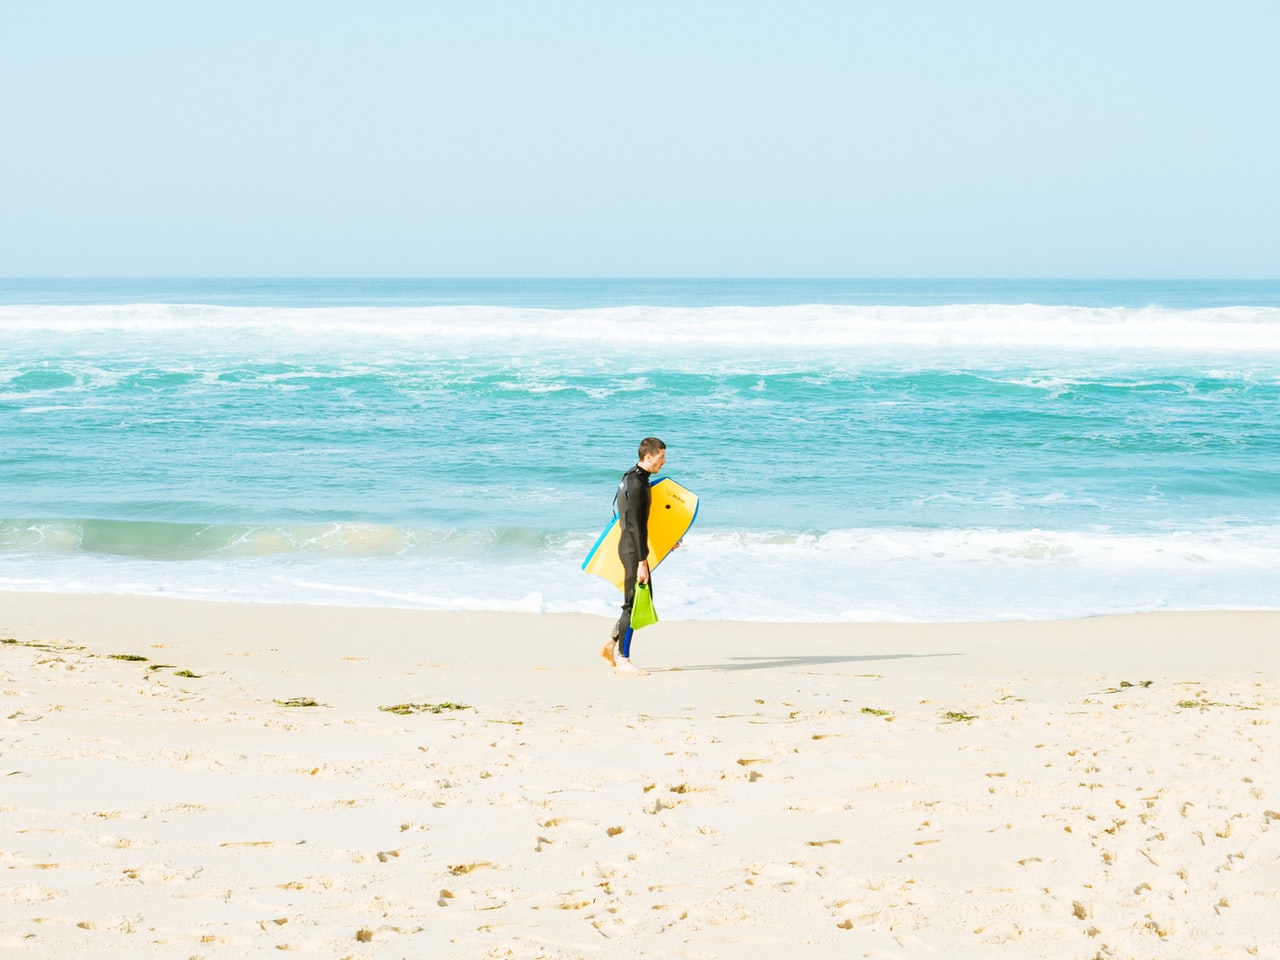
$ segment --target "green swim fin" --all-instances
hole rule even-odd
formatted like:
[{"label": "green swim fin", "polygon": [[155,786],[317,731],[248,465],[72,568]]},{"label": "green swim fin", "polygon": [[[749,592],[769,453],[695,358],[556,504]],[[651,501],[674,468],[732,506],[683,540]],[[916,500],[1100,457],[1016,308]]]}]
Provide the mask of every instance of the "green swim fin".
[{"label": "green swim fin", "polygon": [[659,618],[654,607],[651,589],[647,583],[637,583],[632,605],[630,624],[633,630],[637,630],[641,628],[657,622]]}]

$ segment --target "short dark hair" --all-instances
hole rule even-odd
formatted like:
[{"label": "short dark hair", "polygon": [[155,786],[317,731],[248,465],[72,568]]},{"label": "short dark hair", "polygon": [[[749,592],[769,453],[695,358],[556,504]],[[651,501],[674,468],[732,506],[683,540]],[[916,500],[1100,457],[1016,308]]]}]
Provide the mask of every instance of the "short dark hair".
[{"label": "short dark hair", "polygon": [[666,449],[665,443],[661,440],[655,437],[647,437],[640,442],[638,450],[638,456],[639,460],[643,460],[650,455]]}]

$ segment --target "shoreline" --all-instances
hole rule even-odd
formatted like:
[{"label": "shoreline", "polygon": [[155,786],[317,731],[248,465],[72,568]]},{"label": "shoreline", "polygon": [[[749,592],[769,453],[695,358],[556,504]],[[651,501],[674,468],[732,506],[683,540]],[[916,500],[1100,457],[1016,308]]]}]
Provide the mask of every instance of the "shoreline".
[{"label": "shoreline", "polygon": [[[618,605],[611,600],[596,609],[558,609],[435,607],[406,604],[346,602],[336,597],[269,599],[248,596],[232,597],[166,591],[135,593],[91,588],[71,590],[24,587],[0,588],[0,609],[28,610],[42,598],[84,598],[90,603],[114,601],[172,603],[254,608],[291,608],[302,610],[378,611],[429,616],[556,617],[616,620]],[[848,627],[932,627],[939,628],[996,625],[1071,623],[1130,617],[1240,616],[1247,617],[1280,616],[1280,607],[1242,605],[1238,606],[1119,610],[1104,610],[1079,614],[961,619],[914,619],[870,616],[865,619],[789,619],[781,617],[662,617],[663,625],[681,624],[786,626],[831,628]]]},{"label": "shoreline", "polygon": [[611,620],[583,614],[464,613],[235,603],[150,597],[0,594],[0,830],[0,947],[35,957],[144,957],[389,956],[689,957],[799,955],[1014,957],[1249,955],[1280,937],[1272,880],[1280,860],[1280,737],[1280,612],[1151,613],[1057,621],[933,624],[663,622],[637,633],[634,656],[650,677],[614,677],[597,655]]},{"label": "shoreline", "polygon": [[[582,649],[592,653],[614,622],[615,615],[563,612],[428,610],[414,608],[186,598],[127,594],[0,591],[0,636],[94,644],[113,642],[160,643],[198,650],[203,643],[215,648],[229,628],[255,635],[268,628],[291,643],[341,645],[341,630],[384,630],[388,654],[408,634],[430,644],[438,631],[484,632],[525,639],[504,652],[504,665],[529,667],[572,666]],[[750,652],[773,646],[779,634],[823,648],[875,638],[882,642],[922,644],[932,651],[962,640],[965,657],[991,654],[1005,666],[1014,666],[1025,653],[1029,668],[1039,669],[1059,661],[1066,648],[1137,666],[1156,651],[1168,667],[1181,660],[1224,670],[1223,644],[1242,645],[1263,658],[1264,669],[1280,671],[1280,643],[1274,656],[1266,638],[1280,636],[1280,609],[1159,611],[1092,615],[1069,619],[934,621],[665,620],[637,634],[639,649],[653,651],[645,658],[673,670],[687,669],[697,657],[687,656],[689,641],[696,641],[727,657],[730,647]],[[503,666],[483,655],[474,663],[463,646],[448,645],[456,666]],[[1212,657],[1197,657],[1205,634],[1213,636]],[[1058,643],[1057,647],[1027,648],[1026,639]]]}]

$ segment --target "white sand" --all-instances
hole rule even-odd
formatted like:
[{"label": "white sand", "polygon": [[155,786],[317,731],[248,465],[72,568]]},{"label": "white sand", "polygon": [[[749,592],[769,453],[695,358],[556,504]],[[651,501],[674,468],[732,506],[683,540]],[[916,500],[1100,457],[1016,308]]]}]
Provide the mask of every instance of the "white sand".
[{"label": "white sand", "polygon": [[[659,624],[637,635],[634,658],[654,673],[640,680],[613,676],[597,654],[609,621],[590,617],[462,614],[188,602],[158,599],[0,594],[0,692],[0,956],[30,958],[249,958],[289,952],[311,957],[744,958],[921,957],[1170,958],[1275,956],[1280,939],[1280,613],[1165,614],[1028,624],[916,625]],[[468,708],[396,716],[379,706],[445,702]],[[318,707],[282,706],[292,698],[314,698]]]}]

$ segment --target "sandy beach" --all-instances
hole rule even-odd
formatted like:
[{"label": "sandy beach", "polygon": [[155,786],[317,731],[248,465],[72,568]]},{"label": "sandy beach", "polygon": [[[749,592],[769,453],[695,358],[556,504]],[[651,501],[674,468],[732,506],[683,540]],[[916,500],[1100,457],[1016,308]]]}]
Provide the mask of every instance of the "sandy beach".
[{"label": "sandy beach", "polygon": [[910,625],[663,622],[638,634],[633,654],[649,677],[615,677],[597,654],[609,621],[584,615],[469,614],[15,593],[0,595],[0,953],[27,958],[324,956],[328,957],[696,958],[869,957],[1167,958],[1266,956],[1280,941],[1280,740],[1280,613],[1151,614],[1052,622]]}]

